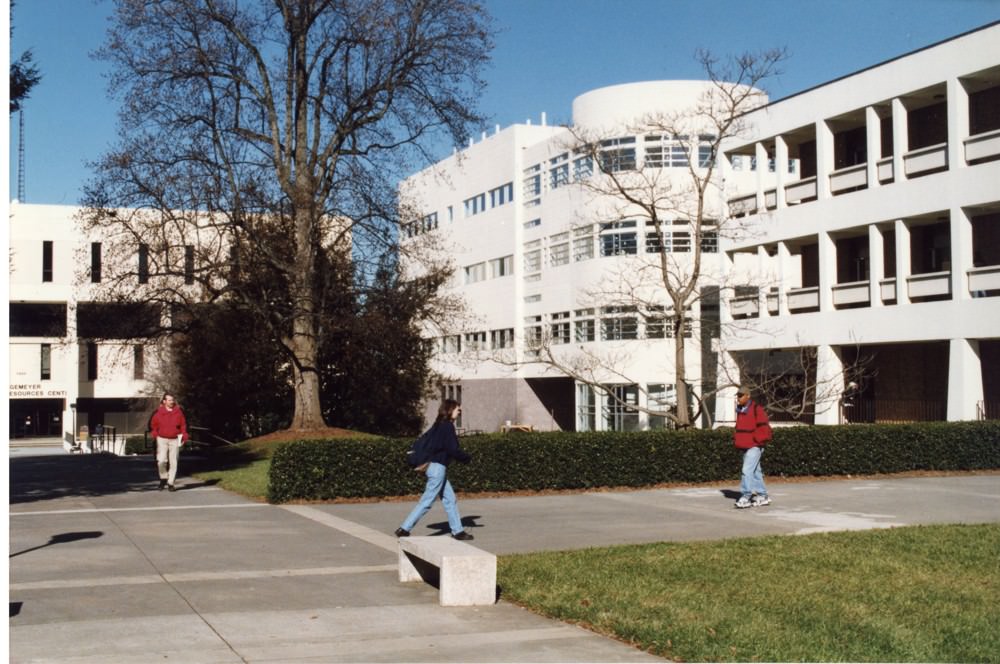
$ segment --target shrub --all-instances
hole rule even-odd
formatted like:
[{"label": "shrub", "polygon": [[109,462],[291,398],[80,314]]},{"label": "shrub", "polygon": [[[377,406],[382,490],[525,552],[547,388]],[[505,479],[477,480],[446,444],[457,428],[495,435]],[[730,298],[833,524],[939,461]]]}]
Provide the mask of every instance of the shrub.
[{"label": "shrub", "polygon": [[[462,447],[474,457],[471,465],[451,464],[448,476],[464,492],[493,492],[554,489],[585,489],[605,486],[640,487],[669,482],[707,482],[739,479],[740,451],[732,446],[732,429],[696,430],[680,431],[610,432],[551,432],[517,435],[492,434],[463,438]],[[1000,468],[1000,422],[977,422],[831,426],[777,428],[763,460],[766,474],[772,476],[804,476],[887,473],[915,470],[968,470]],[[277,447],[271,459],[268,499],[274,503],[298,500],[393,496],[420,493],[424,484],[423,474],[410,471],[405,461],[410,439],[384,438],[372,439],[301,440]]]}]

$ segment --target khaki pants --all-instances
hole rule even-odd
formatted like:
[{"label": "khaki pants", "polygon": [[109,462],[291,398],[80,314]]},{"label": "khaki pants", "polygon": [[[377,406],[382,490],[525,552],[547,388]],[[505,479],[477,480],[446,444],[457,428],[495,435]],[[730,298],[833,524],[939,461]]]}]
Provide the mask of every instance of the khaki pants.
[{"label": "khaki pants", "polygon": [[156,441],[157,445],[157,452],[156,457],[159,476],[160,480],[166,480],[170,486],[174,485],[178,461],[180,445],[180,436],[172,438],[157,437]]}]

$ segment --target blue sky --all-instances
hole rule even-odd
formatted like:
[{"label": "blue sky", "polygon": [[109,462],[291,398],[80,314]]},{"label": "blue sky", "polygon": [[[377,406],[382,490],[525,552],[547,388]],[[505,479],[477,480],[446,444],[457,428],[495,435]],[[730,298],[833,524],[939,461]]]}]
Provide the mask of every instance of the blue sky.
[{"label": "blue sky", "polygon": [[[550,124],[569,123],[572,98],[597,87],[644,80],[701,78],[701,71],[692,56],[697,48],[706,48],[718,55],[785,46],[790,54],[782,75],[770,83],[771,98],[780,98],[1000,19],[999,0],[484,0],[499,26],[492,65],[484,74],[489,85],[479,109],[492,119],[482,129],[539,119],[544,111]],[[88,175],[84,162],[96,159],[114,139],[116,108],[106,99],[103,65],[88,56],[103,40],[110,3],[102,0],[18,0],[13,19],[12,58],[31,47],[44,77],[25,106],[25,200],[31,203],[76,204]],[[18,117],[14,115],[10,127],[10,197],[17,198]]]}]

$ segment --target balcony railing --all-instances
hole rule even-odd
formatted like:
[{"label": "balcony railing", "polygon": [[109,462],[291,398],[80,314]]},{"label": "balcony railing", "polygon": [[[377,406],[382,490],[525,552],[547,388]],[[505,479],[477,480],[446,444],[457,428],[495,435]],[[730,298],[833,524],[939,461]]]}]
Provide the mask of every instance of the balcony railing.
[{"label": "balcony railing", "polygon": [[867,186],[867,164],[863,163],[835,171],[829,175],[831,192],[835,194]]},{"label": "balcony railing", "polygon": [[933,421],[942,421],[946,420],[947,404],[943,401],[889,399],[858,399],[846,401],[842,404],[845,421],[855,423],[899,423]]},{"label": "balcony railing", "polygon": [[911,177],[932,171],[943,169],[948,166],[947,157],[947,142],[911,151],[903,155],[905,175]]},{"label": "balcony railing", "polygon": [[737,216],[753,214],[757,213],[757,199],[756,194],[752,194],[734,198],[729,200],[730,211],[733,216]]},{"label": "balcony railing", "polygon": [[965,153],[965,157],[968,162],[1000,156],[1000,129],[972,136],[964,140]]},{"label": "balcony railing", "polygon": [[976,293],[1000,289],[1000,265],[995,265],[969,269],[967,273],[969,284],[969,292]]},{"label": "balcony railing", "polygon": [[765,209],[770,210],[776,209],[777,205],[777,195],[775,189],[771,189],[764,192],[764,203]]},{"label": "balcony railing", "polygon": [[918,274],[907,277],[908,295],[911,298],[941,296],[951,294],[951,272],[948,271]]},{"label": "balcony railing", "polygon": [[730,311],[733,317],[756,317],[759,313],[759,301],[757,295],[747,296],[735,297],[730,300]]},{"label": "balcony railing", "polygon": [[870,302],[869,281],[838,284],[832,287],[833,299],[834,306],[842,306],[862,303],[869,304]]},{"label": "balcony railing", "polygon": [[815,175],[785,186],[786,198],[787,204],[795,204],[808,199],[812,199],[817,197],[817,181]]},{"label": "balcony railing", "polygon": [[891,183],[894,179],[894,175],[893,156],[888,156],[877,161],[877,176],[880,183]]},{"label": "balcony railing", "polygon": [[787,294],[788,302],[788,307],[790,311],[819,308],[819,291],[818,287],[807,287],[805,288],[797,288],[789,289]]},{"label": "balcony railing", "polygon": [[896,280],[894,276],[890,278],[883,279],[879,281],[881,298],[883,302],[894,301],[897,299],[896,286]]}]

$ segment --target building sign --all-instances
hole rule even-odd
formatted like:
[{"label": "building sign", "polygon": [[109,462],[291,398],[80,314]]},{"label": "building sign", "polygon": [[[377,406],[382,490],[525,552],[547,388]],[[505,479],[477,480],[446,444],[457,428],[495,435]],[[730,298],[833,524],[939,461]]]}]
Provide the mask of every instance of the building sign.
[{"label": "building sign", "polygon": [[9,398],[13,399],[42,398],[67,398],[67,390],[44,386],[41,382],[32,384],[11,384],[9,388]]}]

